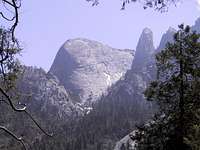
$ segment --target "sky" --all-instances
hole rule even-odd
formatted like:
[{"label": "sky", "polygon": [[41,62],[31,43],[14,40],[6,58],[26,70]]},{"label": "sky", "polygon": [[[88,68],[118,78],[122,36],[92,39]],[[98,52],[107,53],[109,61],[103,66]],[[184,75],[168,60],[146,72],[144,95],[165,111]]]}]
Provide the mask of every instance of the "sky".
[{"label": "sky", "polygon": [[121,0],[100,0],[100,4],[93,8],[92,5],[84,0],[60,0],[56,2],[47,0],[35,1],[37,0],[29,0],[27,1],[23,1],[21,10],[20,11],[20,21],[16,31],[16,36],[20,40],[23,50],[20,59],[24,65],[41,67],[47,71],[49,70],[58,50],[66,40],[81,37],[101,42],[115,48],[130,49],[135,49],[142,30],[146,27],[150,28],[154,34],[154,40],[155,46],[158,46],[162,35],[170,26],[177,29],[177,26],[182,23],[190,25],[193,25],[195,21],[200,15],[200,0],[185,0],[177,6],[170,6],[168,12],[161,13],[151,9],[144,10],[141,4],[137,3],[132,3],[127,6],[125,10],[120,10],[121,6]]}]

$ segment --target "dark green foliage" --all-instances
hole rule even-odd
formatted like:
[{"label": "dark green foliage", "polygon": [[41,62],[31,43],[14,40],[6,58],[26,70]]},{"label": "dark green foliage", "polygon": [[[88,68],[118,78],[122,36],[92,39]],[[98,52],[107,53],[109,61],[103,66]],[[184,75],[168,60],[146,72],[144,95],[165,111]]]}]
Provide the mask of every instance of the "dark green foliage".
[{"label": "dark green foliage", "polygon": [[[199,122],[195,124],[194,123],[190,130],[190,133],[187,135],[188,136],[184,138],[186,144],[187,143],[189,145],[192,150],[199,150],[200,148],[200,122]],[[194,113],[198,120],[200,120],[200,110],[199,108],[198,112]]]},{"label": "dark green foliage", "polygon": [[193,146],[193,142],[198,143],[196,137],[199,133],[198,129],[200,120],[196,114],[200,106],[200,42],[199,44],[200,35],[195,32],[190,31],[190,27],[186,26],[180,25],[179,30],[174,36],[174,43],[167,43],[166,48],[156,55],[156,64],[158,72],[157,76],[157,80],[151,82],[145,93],[147,100],[157,102],[159,109],[159,113],[156,114],[153,121],[147,125],[139,127],[139,131],[136,137],[138,141],[138,149],[141,150],[151,149],[154,150],[175,150],[179,149],[184,150],[191,149]]}]

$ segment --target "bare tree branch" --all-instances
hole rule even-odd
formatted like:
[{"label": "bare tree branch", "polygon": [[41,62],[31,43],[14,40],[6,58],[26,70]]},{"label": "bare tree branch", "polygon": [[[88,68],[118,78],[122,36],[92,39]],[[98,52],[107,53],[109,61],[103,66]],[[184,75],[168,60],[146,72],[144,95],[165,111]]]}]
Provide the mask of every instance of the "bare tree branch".
[{"label": "bare tree branch", "polygon": [[5,127],[0,125],[0,130],[3,130],[4,131],[11,136],[16,140],[21,143],[24,149],[26,150],[26,146],[25,145],[22,137],[19,137],[13,133],[13,132],[9,130]]},{"label": "bare tree branch", "polygon": [[[24,112],[35,124],[44,134],[50,137],[54,136],[53,135],[52,133],[47,133],[39,124],[33,117],[29,112],[28,113],[26,109],[19,111],[17,110],[17,112]],[[2,100],[1,101],[10,106],[11,106],[10,103],[6,102],[8,101]],[[15,112],[16,110],[17,109],[13,109],[13,107],[11,107]]]},{"label": "bare tree branch", "polygon": [[16,41],[15,38],[14,33],[19,21],[18,9],[18,5],[17,7],[15,0],[12,0],[14,6],[15,14],[15,21],[11,29],[12,34],[12,38],[13,42]]},{"label": "bare tree branch", "polygon": [[3,2],[8,4],[9,5],[13,7],[15,7],[14,4],[6,0],[2,0]]},{"label": "bare tree branch", "polygon": [[[12,22],[13,22],[12,26],[11,26],[10,30],[12,34],[12,39],[13,43],[15,40],[16,42],[14,33],[19,21],[19,14],[18,10],[21,6],[21,0],[15,1],[17,0],[9,0],[11,1],[6,0],[2,0],[3,4],[6,4],[12,8],[14,12],[13,13],[13,17],[11,18],[5,16],[1,10],[0,15],[0,16],[7,21]],[[17,2],[19,2],[19,6],[18,7]]]},{"label": "bare tree branch", "polygon": [[14,111],[21,112],[26,110],[26,106],[25,106],[21,108],[16,108],[13,103],[11,99],[1,87],[0,88],[0,92],[5,96],[9,103],[9,104]]},{"label": "bare tree branch", "polygon": [[3,59],[3,56],[1,54],[2,57],[0,61],[1,64],[3,64],[3,62],[9,58],[9,55],[6,55]]},{"label": "bare tree branch", "polygon": [[16,18],[14,17],[13,17],[10,19],[5,16],[4,15],[1,11],[0,14],[4,19],[6,19],[8,21],[12,21]]},{"label": "bare tree branch", "polygon": [[46,135],[50,137],[54,136],[53,135],[53,133],[50,133],[50,134],[45,131],[37,122],[32,116],[30,113],[25,110],[26,111],[24,111],[26,115],[30,117],[30,118],[41,131]]}]

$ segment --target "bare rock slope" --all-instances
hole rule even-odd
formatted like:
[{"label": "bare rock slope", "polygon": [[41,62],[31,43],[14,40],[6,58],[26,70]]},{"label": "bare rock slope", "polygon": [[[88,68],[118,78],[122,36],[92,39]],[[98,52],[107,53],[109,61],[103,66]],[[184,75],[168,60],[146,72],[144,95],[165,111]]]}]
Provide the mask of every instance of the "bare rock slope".
[{"label": "bare rock slope", "polygon": [[95,41],[90,40],[81,38],[67,40],[60,49],[57,54],[52,66],[51,67],[50,72],[57,76],[66,89],[71,91],[72,95],[78,98],[83,103],[89,99],[91,100],[95,100],[106,91],[107,88],[116,82],[125,74],[127,70],[131,68],[132,63],[134,54],[133,50],[129,50],[125,49],[124,50],[112,48],[108,46]]}]

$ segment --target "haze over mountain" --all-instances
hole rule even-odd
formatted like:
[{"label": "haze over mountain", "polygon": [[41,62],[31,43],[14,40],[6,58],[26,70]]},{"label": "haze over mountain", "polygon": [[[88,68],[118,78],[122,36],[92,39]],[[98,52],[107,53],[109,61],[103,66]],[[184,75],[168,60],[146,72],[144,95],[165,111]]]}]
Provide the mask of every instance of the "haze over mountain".
[{"label": "haze over mountain", "polygon": [[[113,48],[95,41],[82,38],[67,40],[61,47],[57,54],[49,72],[47,73],[42,69],[31,67],[24,67],[24,75],[19,78],[18,84],[18,88],[23,91],[25,95],[32,96],[28,100],[26,96],[21,98],[21,102],[26,103],[29,110],[40,123],[49,130],[50,127],[56,133],[53,142],[36,131],[29,121],[24,116],[16,120],[11,121],[11,124],[16,123],[18,128],[21,122],[25,121],[25,123],[19,127],[23,128],[22,132],[27,138],[34,150],[48,149],[59,150],[125,150],[133,150],[135,142],[128,136],[134,133],[135,125],[148,121],[156,110],[156,105],[146,101],[143,93],[149,82],[156,78],[155,58],[155,54],[164,48],[167,42],[173,42],[174,29],[170,27],[162,37],[159,45],[156,49],[153,41],[153,34],[150,28],[145,28],[142,32],[137,44],[136,51],[125,49],[119,49]],[[192,29],[200,32],[200,17],[196,22]],[[3,109],[1,114],[9,117],[10,114]],[[12,145],[12,140],[6,138],[6,143]],[[8,150],[15,150],[16,143]],[[7,149],[1,145],[0,139],[0,149]],[[86,104],[90,107],[83,107],[82,104]],[[15,130],[16,126],[11,126],[11,129]],[[28,125],[32,129],[27,129]],[[31,132],[33,128],[35,132]]]}]

